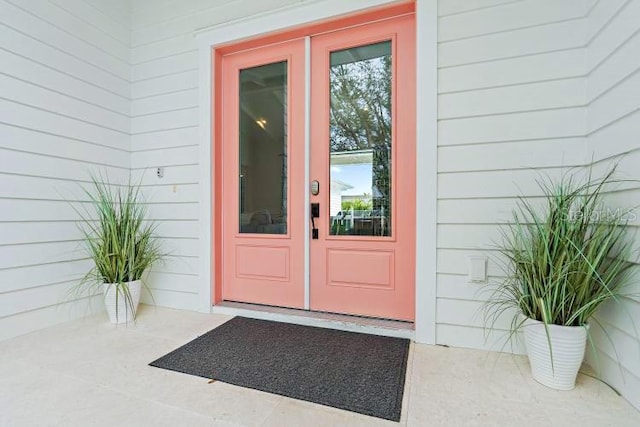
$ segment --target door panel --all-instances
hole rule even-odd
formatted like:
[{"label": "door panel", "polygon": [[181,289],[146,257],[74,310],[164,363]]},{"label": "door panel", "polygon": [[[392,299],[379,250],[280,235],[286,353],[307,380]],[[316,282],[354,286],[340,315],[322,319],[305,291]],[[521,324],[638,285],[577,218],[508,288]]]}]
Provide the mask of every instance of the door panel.
[{"label": "door panel", "polygon": [[311,166],[310,177],[326,190],[311,198],[311,202],[320,203],[320,217],[314,221],[319,229],[318,238],[310,241],[310,304],[312,310],[326,311],[407,320],[414,320],[415,260],[415,104],[414,20],[412,15],[322,35],[312,38]]},{"label": "door panel", "polygon": [[223,247],[222,260],[223,270],[222,299],[299,308],[304,304],[304,196],[304,40],[300,39],[288,42],[224,56],[222,60],[222,129]]}]

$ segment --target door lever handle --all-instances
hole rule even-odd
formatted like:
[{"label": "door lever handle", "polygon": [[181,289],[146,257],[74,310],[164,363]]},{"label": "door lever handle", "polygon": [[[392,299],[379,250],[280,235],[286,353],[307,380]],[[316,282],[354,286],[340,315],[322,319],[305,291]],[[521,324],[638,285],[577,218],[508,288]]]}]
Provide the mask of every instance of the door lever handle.
[{"label": "door lever handle", "polygon": [[320,212],[319,203],[311,203],[311,207],[310,214],[312,226],[312,239],[315,239],[314,240],[319,238],[319,234],[318,230],[315,225],[315,218],[319,218],[320,216]]}]

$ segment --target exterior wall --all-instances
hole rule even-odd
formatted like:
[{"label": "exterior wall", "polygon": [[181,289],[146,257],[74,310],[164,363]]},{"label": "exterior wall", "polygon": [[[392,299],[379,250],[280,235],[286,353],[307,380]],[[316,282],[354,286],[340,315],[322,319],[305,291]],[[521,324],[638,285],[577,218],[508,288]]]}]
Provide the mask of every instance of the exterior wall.
[{"label": "exterior wall", "polygon": [[[200,161],[198,148],[199,112],[198,53],[194,30],[302,2],[298,0],[185,0],[179,1],[107,0],[0,0],[0,118],[0,340],[81,314],[61,303],[69,286],[91,266],[78,250],[79,233],[74,224],[75,213],[64,199],[80,197],[78,183],[86,183],[90,172],[106,168],[112,178],[124,177],[130,170],[143,180],[152,218],[160,221],[159,232],[172,256],[150,276],[156,304],[192,310],[203,305],[198,299],[201,244]],[[637,180],[639,118],[638,89],[640,0],[438,0],[438,134],[437,343],[498,350],[507,325],[502,321],[486,341],[481,310],[483,299],[480,286],[467,282],[468,256],[494,256],[490,242],[499,240],[498,225],[509,220],[516,195],[539,196],[535,181],[541,173],[557,175],[571,167],[585,167],[593,161],[598,169],[630,151],[621,164],[622,172]],[[618,346],[626,378],[623,382],[602,334],[597,335],[602,374],[639,406],[640,374],[637,362],[638,346],[628,320],[611,308],[600,315]],[[612,202],[627,206],[640,198],[640,187],[631,185],[609,195]],[[640,302],[625,300],[631,315],[640,319]],[[498,279],[500,270],[490,261],[489,276]],[[164,167],[164,178],[156,178],[155,167]]]},{"label": "exterior wall", "polygon": [[[525,0],[519,1],[497,0],[475,1],[439,0],[438,153],[437,342],[446,345],[502,350],[510,318],[496,323],[496,330],[485,331],[482,309],[486,295],[482,296],[483,286],[468,282],[468,256],[487,256],[489,281],[499,279],[502,273],[495,260],[497,253],[491,249],[500,239],[499,224],[509,221],[518,195],[533,197],[541,195],[535,180],[546,174],[557,176],[573,167],[587,164],[586,145],[586,78],[585,74],[587,17],[594,0]],[[516,346],[512,350],[520,353],[522,347]]]},{"label": "exterior wall", "polygon": [[70,0],[0,0],[0,135],[0,340],[86,314],[88,305],[70,303],[68,288],[90,268],[91,264],[80,249],[80,234],[74,222],[76,215],[67,201],[83,199],[79,184],[88,182],[90,172],[102,170],[114,179],[127,176],[129,166],[129,72],[129,46],[128,1]]},{"label": "exterior wall", "polygon": [[[194,34],[195,30],[296,3],[295,0],[236,1],[222,0],[184,0],[179,2],[134,0],[132,7],[131,59],[132,63],[131,104],[131,166],[134,176],[142,174],[147,193],[151,200],[150,215],[161,222],[158,233],[164,238],[164,246],[172,255],[164,266],[160,266],[151,275],[149,282],[154,291],[155,302],[160,305],[194,310],[203,305],[198,299],[200,262],[199,255],[201,248],[199,234],[203,227],[199,223],[199,162],[211,160],[198,158],[198,130],[198,51]],[[155,174],[155,167],[164,167],[164,178],[158,179]]]},{"label": "exterior wall", "polygon": [[[601,171],[619,161],[619,178],[640,180],[640,142],[638,138],[640,134],[640,0],[600,0],[589,15],[587,68],[588,80],[588,144],[589,156],[593,155],[595,171]],[[617,351],[617,358],[608,339],[596,324],[592,331],[598,350],[597,355],[589,354],[590,364],[599,371],[602,377],[640,409],[640,344],[637,339],[640,328],[640,298],[622,300],[624,311],[614,304],[604,308],[598,317],[599,322],[605,327]],[[610,206],[625,209],[636,208],[630,222],[636,231],[640,231],[640,185],[636,182],[619,186],[608,194]],[[640,276],[636,275],[634,284],[628,291],[640,296]],[[640,252],[635,252],[636,263]],[[635,327],[629,319],[635,319]]]}]

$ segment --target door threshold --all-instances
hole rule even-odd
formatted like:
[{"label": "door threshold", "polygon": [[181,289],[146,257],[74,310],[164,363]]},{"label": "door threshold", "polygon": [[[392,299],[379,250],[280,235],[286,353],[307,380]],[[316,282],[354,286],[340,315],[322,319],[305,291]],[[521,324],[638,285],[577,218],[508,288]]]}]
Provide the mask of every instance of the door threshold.
[{"label": "door threshold", "polygon": [[246,303],[224,301],[211,307],[211,313],[239,316],[310,326],[393,337],[410,339],[414,339],[414,323],[401,321],[365,317],[303,310]]}]

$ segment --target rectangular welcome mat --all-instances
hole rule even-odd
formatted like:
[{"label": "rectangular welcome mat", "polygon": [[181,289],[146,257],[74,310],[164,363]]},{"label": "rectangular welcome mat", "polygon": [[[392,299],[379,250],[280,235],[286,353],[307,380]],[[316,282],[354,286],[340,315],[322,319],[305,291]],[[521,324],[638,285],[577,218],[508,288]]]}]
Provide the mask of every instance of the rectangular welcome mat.
[{"label": "rectangular welcome mat", "polygon": [[409,340],[240,317],[236,317],[149,364],[153,366],[220,381],[394,421],[400,421],[401,409],[409,347]]}]

